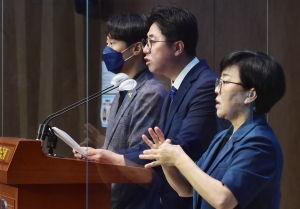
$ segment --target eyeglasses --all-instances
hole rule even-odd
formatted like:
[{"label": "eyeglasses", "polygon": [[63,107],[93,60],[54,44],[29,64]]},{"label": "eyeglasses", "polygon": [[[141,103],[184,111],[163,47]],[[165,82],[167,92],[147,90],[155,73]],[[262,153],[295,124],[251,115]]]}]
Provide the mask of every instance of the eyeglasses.
[{"label": "eyeglasses", "polygon": [[149,49],[150,51],[152,47],[153,42],[154,43],[159,42],[176,42],[174,41],[167,41],[169,40],[163,41],[158,41],[152,40],[148,38],[146,39],[142,39],[142,44],[143,48],[145,48],[146,44]]},{"label": "eyeglasses", "polygon": [[221,92],[222,86],[223,84],[227,84],[230,83],[243,86],[243,84],[241,83],[239,83],[227,81],[217,78],[215,84],[215,88],[219,88],[219,91],[217,92]]}]

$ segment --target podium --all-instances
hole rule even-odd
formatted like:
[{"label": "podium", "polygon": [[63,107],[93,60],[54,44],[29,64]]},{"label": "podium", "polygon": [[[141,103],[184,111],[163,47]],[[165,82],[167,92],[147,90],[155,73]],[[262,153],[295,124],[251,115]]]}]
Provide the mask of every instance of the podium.
[{"label": "podium", "polygon": [[152,179],[152,175],[150,170],[139,167],[132,167],[90,162],[68,158],[58,158],[45,155],[42,151],[40,141],[15,138],[0,138],[0,155],[1,161],[0,168],[0,198],[6,201],[9,209],[86,209],[109,209],[111,205],[111,183],[129,183],[144,184],[151,183]]}]

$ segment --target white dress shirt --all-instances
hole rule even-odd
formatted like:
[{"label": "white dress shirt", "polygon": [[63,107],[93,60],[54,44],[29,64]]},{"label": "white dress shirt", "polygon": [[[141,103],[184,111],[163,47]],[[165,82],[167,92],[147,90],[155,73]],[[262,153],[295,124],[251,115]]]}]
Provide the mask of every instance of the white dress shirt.
[{"label": "white dress shirt", "polygon": [[198,63],[199,63],[199,61],[197,57],[195,57],[181,72],[177,77],[173,83],[172,81],[172,86],[173,86],[178,90],[183,80],[190,70]]}]

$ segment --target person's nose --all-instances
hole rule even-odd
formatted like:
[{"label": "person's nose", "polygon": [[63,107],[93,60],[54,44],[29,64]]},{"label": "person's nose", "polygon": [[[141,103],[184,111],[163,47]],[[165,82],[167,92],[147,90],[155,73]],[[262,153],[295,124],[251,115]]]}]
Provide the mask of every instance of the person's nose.
[{"label": "person's nose", "polygon": [[143,47],[143,51],[145,54],[149,54],[151,50],[150,49],[146,44],[144,48]]},{"label": "person's nose", "polygon": [[218,86],[220,85],[216,86],[214,91],[215,91],[216,94],[220,94],[220,86]]}]

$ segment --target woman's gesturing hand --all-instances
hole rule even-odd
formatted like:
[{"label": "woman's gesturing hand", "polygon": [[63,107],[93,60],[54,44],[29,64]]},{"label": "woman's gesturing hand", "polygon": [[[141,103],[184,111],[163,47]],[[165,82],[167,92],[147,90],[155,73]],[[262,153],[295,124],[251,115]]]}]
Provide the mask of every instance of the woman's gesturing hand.
[{"label": "woman's gesturing hand", "polygon": [[142,135],[142,138],[147,145],[152,149],[158,149],[160,145],[161,145],[165,142],[165,138],[164,135],[161,130],[157,127],[155,127],[154,130],[151,128],[148,129],[148,131],[154,142],[154,143],[149,139],[148,138],[146,135]]}]

